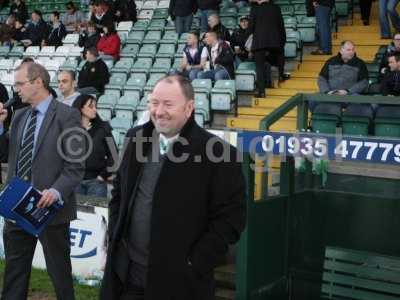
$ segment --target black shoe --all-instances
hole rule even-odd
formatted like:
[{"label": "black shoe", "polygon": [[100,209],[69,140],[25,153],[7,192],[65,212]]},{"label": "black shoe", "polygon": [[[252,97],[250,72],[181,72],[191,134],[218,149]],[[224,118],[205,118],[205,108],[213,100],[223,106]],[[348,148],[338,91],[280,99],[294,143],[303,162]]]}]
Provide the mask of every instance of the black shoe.
[{"label": "black shoe", "polygon": [[290,74],[286,73],[282,74],[279,78],[279,81],[282,82],[287,80],[290,79]]},{"label": "black shoe", "polygon": [[256,93],[256,97],[259,98],[265,98],[265,91],[264,90],[260,91],[260,90]]},{"label": "black shoe", "polygon": [[363,20],[363,25],[365,26],[369,26],[370,24],[369,20]]}]

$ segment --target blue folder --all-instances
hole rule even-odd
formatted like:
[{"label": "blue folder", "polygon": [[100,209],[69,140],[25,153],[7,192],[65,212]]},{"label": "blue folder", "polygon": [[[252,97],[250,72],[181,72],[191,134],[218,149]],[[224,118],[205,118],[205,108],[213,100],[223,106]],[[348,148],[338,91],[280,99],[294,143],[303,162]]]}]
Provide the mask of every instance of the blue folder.
[{"label": "blue folder", "polygon": [[37,204],[42,196],[40,192],[29,183],[15,176],[5,187],[0,194],[0,214],[5,218],[15,222],[19,226],[27,232],[35,236],[39,236],[46,226],[54,217],[58,211],[63,207],[63,203],[60,199],[53,203],[51,206],[43,208],[38,208]]}]

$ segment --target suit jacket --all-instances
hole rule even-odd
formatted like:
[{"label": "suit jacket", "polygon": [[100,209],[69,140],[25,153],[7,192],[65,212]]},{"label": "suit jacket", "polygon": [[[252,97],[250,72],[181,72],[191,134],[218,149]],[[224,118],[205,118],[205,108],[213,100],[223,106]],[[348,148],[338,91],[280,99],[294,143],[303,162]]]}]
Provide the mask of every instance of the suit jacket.
[{"label": "suit jacket", "polygon": [[[75,162],[66,158],[76,158],[69,153],[70,145],[72,150],[81,149],[85,149],[85,143],[76,139],[68,139],[72,133],[65,132],[69,128],[81,128],[80,121],[80,115],[78,111],[54,99],[50,103],[39,132],[35,146],[32,164],[31,179],[33,186],[40,190],[52,188],[56,189],[61,195],[64,202],[64,206],[55,217],[52,223],[53,225],[66,223],[76,218],[76,200],[74,190],[83,177],[84,171],[84,162]],[[0,136],[0,155],[2,159],[8,158],[8,171],[7,182],[16,175],[16,167],[25,125],[30,113],[30,106],[29,106],[16,111],[11,123],[10,131]],[[63,149],[64,158],[58,150]],[[75,131],[74,135],[83,133]]]},{"label": "suit jacket", "polygon": [[[147,285],[145,289],[145,300],[206,300],[214,299],[214,285],[213,269],[224,260],[229,244],[237,242],[245,224],[245,185],[240,163],[236,162],[236,149],[199,127],[192,116],[179,134],[189,142],[186,146],[178,142],[173,144],[172,150],[176,157],[189,156],[185,162],[175,163],[166,158],[154,191],[150,236],[150,251],[148,261]],[[127,137],[130,139],[115,181],[109,208],[109,227],[110,241],[104,278],[103,279],[100,300],[117,299],[126,280],[129,260],[126,247],[122,241],[126,237],[128,221],[131,217],[134,199],[143,164],[137,160],[140,150],[147,151],[151,146],[149,142],[137,146],[132,137],[140,138],[140,136],[151,137],[154,126],[151,121],[128,131]],[[217,158],[225,149],[230,162],[212,162],[207,156],[206,143],[213,138],[221,142],[212,147]],[[195,157],[201,159],[201,163],[193,161]]]}]

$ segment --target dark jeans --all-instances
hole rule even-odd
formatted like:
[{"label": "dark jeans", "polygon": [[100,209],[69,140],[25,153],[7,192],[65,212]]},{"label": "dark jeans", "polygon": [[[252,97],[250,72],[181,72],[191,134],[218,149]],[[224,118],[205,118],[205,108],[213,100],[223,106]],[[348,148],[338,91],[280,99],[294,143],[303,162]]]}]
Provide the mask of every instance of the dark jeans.
[{"label": "dark jeans", "polygon": [[189,32],[191,28],[193,19],[193,15],[188,15],[190,16],[179,17],[181,16],[176,16],[175,23],[176,32],[180,35],[183,33]]},{"label": "dark jeans", "polygon": [[230,79],[229,73],[223,68],[216,68],[216,69],[204,71],[199,72],[197,76],[197,78],[202,79],[210,79],[214,81],[228,79]]},{"label": "dark jeans", "polygon": [[3,287],[1,298],[3,300],[26,300],[28,291],[33,256],[38,239],[42,243],[47,270],[53,284],[56,295],[58,300],[75,300],[70,256],[70,244],[69,223],[65,224],[47,226],[38,238],[27,233],[18,226],[6,220],[3,233],[5,256],[5,267]]},{"label": "dark jeans", "polygon": [[331,8],[327,6],[319,5],[315,8],[315,13],[316,19],[319,38],[319,48],[324,52],[328,53],[332,52],[331,29]]},{"label": "dark jeans", "polygon": [[265,91],[266,81],[268,86],[272,85],[271,84],[271,68],[269,63],[268,62],[266,67],[266,57],[267,49],[261,49],[259,50],[254,51],[254,57],[256,64],[256,73],[257,87],[259,91]]},{"label": "dark jeans", "polygon": [[80,183],[76,189],[76,193],[89,196],[102,197],[107,197],[107,183],[103,181],[97,180],[99,179],[87,179],[89,180],[84,180]]},{"label": "dark jeans", "polygon": [[363,21],[369,21],[370,17],[371,8],[372,4],[372,0],[360,0],[359,3],[361,15]]},{"label": "dark jeans", "polygon": [[381,37],[386,38],[391,38],[391,31],[388,16],[389,15],[392,25],[398,33],[399,30],[400,32],[400,18],[397,12],[396,8],[399,2],[399,0],[379,0],[379,17],[381,33]]},{"label": "dark jeans", "polygon": [[199,10],[200,12],[200,28],[201,32],[207,32],[208,28],[208,16],[213,15],[211,14],[216,14],[219,12],[212,10]]}]

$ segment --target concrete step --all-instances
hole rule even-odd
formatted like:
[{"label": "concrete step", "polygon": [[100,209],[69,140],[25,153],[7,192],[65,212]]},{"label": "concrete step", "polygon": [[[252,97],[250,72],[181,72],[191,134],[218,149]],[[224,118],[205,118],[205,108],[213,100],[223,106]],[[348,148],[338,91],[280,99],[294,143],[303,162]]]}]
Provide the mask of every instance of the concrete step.
[{"label": "concrete step", "polygon": [[284,97],[286,96],[281,97],[277,96],[270,96],[272,97],[262,98],[253,98],[252,101],[252,107],[269,108],[275,108],[281,105],[289,99],[291,97]]},{"label": "concrete step", "polygon": [[[356,33],[360,32],[379,33],[380,30],[379,27],[378,23],[367,26],[360,25],[348,26],[339,26],[339,33]],[[358,21],[361,23],[361,19],[356,21],[355,19],[355,23],[358,23]]]},{"label": "concrete step", "polygon": [[291,79],[297,79],[304,78],[317,79],[318,75],[319,75],[319,71],[296,71],[292,73],[291,74]]},{"label": "concrete step", "polygon": [[[269,108],[249,107],[240,107],[238,110],[239,115],[260,116],[264,117],[265,116],[269,115],[275,108]],[[297,110],[296,111],[295,109],[290,111],[284,116],[293,117],[297,117]]]},{"label": "concrete step", "polygon": [[296,79],[285,80],[287,81],[280,83],[280,88],[293,89],[303,89],[310,90],[314,92],[318,90],[317,80],[308,78],[304,79],[305,78],[300,79],[296,78]]},{"label": "concrete step", "polygon": [[266,91],[267,97],[272,96],[285,96],[288,98],[295,95],[299,93],[315,93],[315,90],[309,89],[299,88],[301,89],[283,88],[277,88],[275,89],[267,89]]},{"label": "concrete step", "polygon": [[234,290],[218,288],[216,289],[215,300],[234,300],[235,298],[235,292]]},{"label": "concrete step", "polygon": [[[226,124],[228,128],[233,128],[253,130],[259,130],[260,122],[263,117],[255,116],[241,116],[237,117],[228,117]],[[277,131],[294,132],[296,129],[296,118],[290,117],[284,117],[278,121],[270,127],[270,131]]]}]

